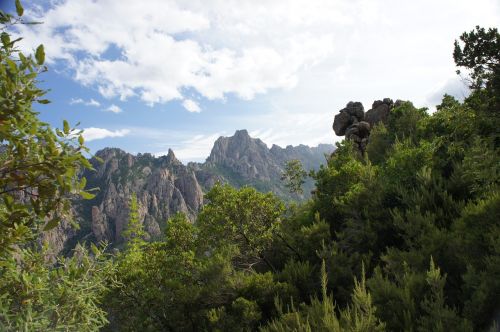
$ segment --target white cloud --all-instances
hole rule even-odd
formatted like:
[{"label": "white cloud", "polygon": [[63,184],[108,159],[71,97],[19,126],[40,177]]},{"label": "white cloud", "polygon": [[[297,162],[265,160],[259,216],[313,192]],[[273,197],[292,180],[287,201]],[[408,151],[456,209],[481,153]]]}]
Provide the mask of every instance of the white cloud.
[{"label": "white cloud", "polygon": [[84,100],[80,98],[72,98],[69,103],[70,105],[79,104],[83,104],[84,102]]},{"label": "white cloud", "polygon": [[81,104],[88,106],[100,107],[98,106],[102,105],[97,101],[91,98],[89,101],[86,101],[80,98],[72,98],[69,103],[70,105]]},{"label": "white cloud", "polygon": [[86,105],[91,106],[98,107],[102,105],[97,101],[93,99],[90,99],[90,101],[88,101]]},{"label": "white cloud", "polygon": [[185,109],[190,112],[198,113],[201,112],[201,108],[199,106],[195,101],[189,99],[185,99],[182,104]]},{"label": "white cloud", "polygon": [[[95,1],[91,0],[71,1],[55,1],[49,11],[29,13],[36,19],[43,21],[43,25],[34,28],[20,27],[26,43],[32,47],[41,42],[47,43],[47,56],[49,61],[66,60],[79,82],[96,88],[105,97],[119,97],[123,99],[136,95],[148,104],[163,103],[175,99],[183,99],[183,89],[192,88],[208,99],[223,99],[228,94],[232,93],[244,99],[251,99],[257,94],[266,92],[272,89],[291,88],[297,84],[299,72],[303,69],[317,64],[332,54],[334,38],[329,27],[353,24],[357,18],[356,9],[358,5],[350,5],[341,1],[321,0],[314,1],[296,0],[290,3],[243,0],[222,2],[215,0],[199,2],[151,0],[146,5],[133,0],[116,1],[110,0]],[[111,48],[119,54],[110,57],[108,52]]]},{"label": "white cloud", "polygon": [[86,141],[98,140],[99,139],[118,137],[122,137],[127,135],[130,133],[130,129],[110,130],[102,128],[90,127],[88,128],[83,129],[83,135]]},{"label": "white cloud", "polygon": [[110,112],[117,114],[123,112],[123,110],[118,106],[114,104],[112,104],[112,105],[108,107],[105,111]]},{"label": "white cloud", "polygon": [[[438,76],[440,81],[453,67],[450,55],[453,39],[479,22],[484,25],[496,25],[500,16],[498,2],[494,0],[481,0],[473,6],[466,0],[424,0],[407,4],[394,0],[301,0],[279,1],[251,0],[196,0],[192,1],[172,0],[149,0],[146,4],[133,0],[116,1],[112,0],[62,0],[51,2],[51,9],[43,11],[37,5],[26,10],[35,20],[43,21],[44,25],[20,26],[25,44],[31,50],[41,42],[45,43],[48,61],[66,60],[78,82],[96,88],[105,98],[118,97],[124,100],[135,95],[150,105],[186,98],[183,93],[187,89],[193,89],[207,99],[223,99],[230,93],[246,100],[275,89],[290,89],[296,87],[303,73],[318,67],[313,84],[333,83],[338,79],[350,84],[354,79],[357,88],[377,83],[379,89],[385,88],[381,81],[395,85],[393,78],[407,76],[403,89],[412,83],[420,89],[419,101],[424,101],[422,89]],[[461,19],[443,20],[441,12],[447,12],[448,17]],[[336,74],[327,81],[329,72]]]},{"label": "white cloud", "polygon": [[[185,139],[179,143],[169,147],[173,150],[175,154],[178,159],[185,163],[192,161],[202,162],[208,157],[210,153],[214,143],[223,133],[214,133],[212,134],[202,134],[194,135],[193,137]],[[168,149],[164,150],[153,154],[157,156],[168,155]]]},{"label": "white cloud", "polygon": [[[188,147],[186,136],[168,138],[174,151],[184,150],[184,156],[207,157],[209,133],[245,128],[268,143],[281,145],[305,143],[310,145],[342,139],[334,136],[331,126],[333,116],[351,100],[362,101],[367,110],[375,99],[387,98],[412,100],[417,106],[432,106],[443,92],[460,93],[448,80],[455,72],[452,56],[453,41],[464,31],[470,31],[477,24],[484,26],[497,26],[500,19],[499,0],[476,0],[473,4],[465,0],[426,0],[407,2],[396,0],[294,0],[284,1],[252,0],[148,0],[146,4],[132,0],[58,0],[43,2],[52,4],[51,10],[31,15],[45,24],[33,26],[21,26],[26,48],[31,51],[40,43],[45,42],[48,62],[68,68],[78,82],[94,89],[107,98],[137,98],[150,105],[175,100],[185,102],[193,97],[205,112],[196,121],[203,121],[211,106],[205,99],[231,100],[233,96],[248,100],[260,95],[255,105],[267,112],[240,112],[229,120],[226,113],[223,121],[191,124],[205,132],[200,141],[204,148]],[[147,141],[158,145],[155,150],[165,150],[163,145],[167,140],[156,138]]]}]

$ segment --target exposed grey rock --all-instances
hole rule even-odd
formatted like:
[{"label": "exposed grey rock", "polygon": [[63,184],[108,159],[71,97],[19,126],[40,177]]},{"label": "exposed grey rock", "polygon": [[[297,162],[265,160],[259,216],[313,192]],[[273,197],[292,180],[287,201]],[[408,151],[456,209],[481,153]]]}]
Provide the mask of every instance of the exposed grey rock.
[{"label": "exposed grey rock", "polygon": [[68,218],[63,219],[56,227],[48,231],[42,232],[38,240],[41,245],[49,243],[48,249],[45,253],[45,259],[50,262],[55,263],[56,261],[56,257],[65,249],[65,245],[67,241],[76,235],[76,230],[70,221],[70,219],[74,218],[75,212],[73,209],[71,209]]},{"label": "exposed grey rock", "polygon": [[386,123],[391,109],[393,104],[391,99],[388,103],[385,102],[387,98],[383,100],[385,101],[377,101],[373,103],[372,107],[373,108],[366,112],[365,118],[366,120],[372,127],[377,123],[381,122]]},{"label": "exposed grey rock", "polygon": [[[337,136],[346,136],[346,139],[352,140],[356,143],[360,152],[364,152],[369,140],[370,130],[376,124],[380,122],[386,123],[390,114],[391,109],[395,106],[391,98],[385,98],[382,100],[377,100],[372,104],[372,108],[365,113],[363,106],[360,102],[349,102],[345,108],[339,111],[339,113],[334,117],[333,128],[334,131]],[[401,102],[398,99],[397,104]]]},{"label": "exposed grey rock", "polygon": [[335,116],[333,124],[333,129],[335,133],[337,136],[341,136],[345,135],[346,130],[351,124],[351,117],[348,113],[341,110],[340,113]]},{"label": "exposed grey rock", "polygon": [[[203,204],[203,191],[208,190],[218,182],[228,183],[236,187],[250,185],[264,192],[271,191],[284,198],[289,197],[289,192],[280,179],[286,162],[292,159],[300,160],[306,170],[316,169],[326,161],[325,154],[332,154],[334,146],[326,144],[313,148],[304,145],[282,148],[275,145],[270,149],[259,139],[250,137],[246,130],[238,130],[233,137],[221,137],[216,141],[210,154],[205,163],[190,163],[186,166],[179,161],[171,149],[166,156],[155,157],[148,153],[135,155],[113,148],[107,148],[95,153],[103,162],[98,162],[96,158],[90,160],[96,171],[84,171],[88,187],[99,187],[100,191],[94,199],[87,201],[75,201],[74,205],[78,207],[76,214],[85,226],[76,234],[64,228],[61,232],[62,236],[56,235],[49,241],[55,243],[61,249],[72,236],[75,242],[84,237],[95,242],[106,241],[114,245],[123,241],[122,234],[126,228],[129,217],[129,204],[132,193],[137,196],[139,219],[147,233],[146,238],[153,240],[161,236],[161,231],[169,218],[178,212],[184,213],[193,221]],[[359,106],[353,105],[351,113],[359,115]],[[312,180],[305,185],[305,192],[312,188]]]},{"label": "exposed grey rock", "polygon": [[133,193],[137,195],[140,221],[144,223],[146,232],[152,237],[159,236],[160,225],[165,223],[167,219],[177,212],[183,212],[193,220],[203,202],[203,193],[194,172],[182,164],[175,156],[172,150],[168,152],[167,156],[156,158],[149,154],[134,156],[118,149],[105,149],[96,153],[104,162],[100,164],[94,160],[91,160],[98,172],[85,172],[88,183],[97,185],[101,190],[97,197],[91,201],[91,228],[96,241],[107,241],[115,243],[122,241],[122,234],[127,224],[130,198]]},{"label": "exposed grey rock", "polygon": [[363,121],[364,119],[364,108],[361,102],[352,102],[352,101],[347,104],[345,109],[343,110],[346,112],[350,115],[355,117],[357,121]]},{"label": "exposed grey rock", "polygon": [[114,237],[109,226],[106,215],[96,206],[92,206],[92,213],[91,228],[93,233],[95,237],[98,242],[104,241],[106,239],[110,239]]}]

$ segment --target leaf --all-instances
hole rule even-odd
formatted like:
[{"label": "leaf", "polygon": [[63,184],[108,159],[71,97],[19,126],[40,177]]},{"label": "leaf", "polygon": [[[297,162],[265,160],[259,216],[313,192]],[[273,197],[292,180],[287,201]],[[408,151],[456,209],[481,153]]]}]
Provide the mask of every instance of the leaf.
[{"label": "leaf", "polygon": [[16,10],[18,16],[22,16],[24,12],[24,9],[21,4],[20,0],[15,0],[15,4]]},{"label": "leaf", "polygon": [[84,137],[81,135],[79,135],[78,140],[79,144],[82,145],[84,144]]},{"label": "leaf", "polygon": [[36,50],[35,55],[36,60],[38,65],[42,65],[45,61],[45,53],[43,44],[40,44]]},{"label": "leaf", "polygon": [[0,37],[2,43],[5,48],[7,48],[9,46],[10,42],[10,38],[9,34],[8,34],[5,32],[3,32]]},{"label": "leaf", "polygon": [[99,250],[96,245],[92,243],[91,245],[91,249],[92,253],[96,256],[100,253]]},{"label": "leaf", "polygon": [[70,127],[68,122],[65,119],[63,122],[63,130],[64,134],[68,135],[70,131]]},{"label": "leaf", "polygon": [[85,191],[81,191],[80,194],[81,195],[83,199],[88,200],[92,199],[96,196],[95,195]]},{"label": "leaf", "polygon": [[54,228],[58,225],[59,221],[59,218],[55,217],[49,221],[44,227],[43,229],[44,231],[48,231]]},{"label": "leaf", "polygon": [[43,104],[48,104],[52,101],[45,99],[40,99],[42,100],[37,100],[38,103]]},{"label": "leaf", "polygon": [[80,189],[84,189],[86,185],[87,181],[85,177],[82,177],[81,181],[80,182]]}]

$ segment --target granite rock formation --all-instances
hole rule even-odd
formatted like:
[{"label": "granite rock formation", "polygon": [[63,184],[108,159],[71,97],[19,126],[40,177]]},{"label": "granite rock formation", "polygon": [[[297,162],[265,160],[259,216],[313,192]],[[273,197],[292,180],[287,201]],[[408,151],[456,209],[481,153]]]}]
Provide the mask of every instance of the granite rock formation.
[{"label": "granite rock formation", "polygon": [[367,144],[370,131],[370,124],[364,120],[365,118],[364,106],[359,102],[351,102],[334,117],[333,129],[337,136],[346,136],[347,139],[353,140],[357,145],[360,151],[364,152]]},{"label": "granite rock formation", "polygon": [[343,110],[342,108],[334,118],[333,129],[337,136],[344,136],[348,139],[354,142],[361,153],[364,152],[369,141],[370,131],[378,122],[387,123],[390,112],[394,107],[401,105],[404,102],[398,99],[395,104],[391,98],[385,98],[382,100],[377,100],[372,104],[372,108],[365,113],[364,108],[361,102],[349,102]]},{"label": "granite rock formation", "polygon": [[[285,199],[291,198],[288,190],[280,179],[286,162],[293,159],[299,159],[306,170],[317,169],[325,160],[325,154],[329,155],[334,149],[332,145],[324,144],[312,148],[305,145],[281,147],[274,145],[269,149],[266,144],[257,138],[251,138],[246,130],[239,130],[231,137],[220,137],[215,143],[210,155],[204,164],[200,165],[201,171],[216,174],[219,178],[235,187],[240,187],[244,185],[250,185],[263,192],[271,191]],[[312,181],[305,184],[304,192],[308,192],[312,187]]]},{"label": "granite rock formation", "polygon": [[166,156],[156,158],[149,154],[141,154],[134,156],[118,149],[111,149],[107,148],[98,152],[96,156],[102,159],[102,164],[94,158],[91,161],[97,172],[88,171],[84,174],[89,184],[101,188],[95,199],[88,202],[82,202],[83,207],[90,220],[90,228],[96,241],[106,241],[118,244],[122,239],[121,235],[128,219],[128,205],[132,192],[136,194],[138,202],[140,220],[144,223],[144,227],[149,236],[153,238],[161,235],[161,226],[169,217],[178,212],[183,212],[193,220],[203,202],[203,193],[194,172],[182,164],[175,156],[171,149]]},{"label": "granite rock formation", "polygon": [[[285,199],[290,199],[290,194],[280,179],[285,163],[292,159],[299,159],[306,170],[316,169],[326,161],[325,156],[331,154],[334,149],[332,145],[324,144],[312,148],[304,145],[281,147],[274,145],[270,149],[259,139],[250,137],[246,130],[239,130],[231,137],[221,137],[216,141],[210,154],[205,163],[189,163],[185,165],[178,160],[171,149],[166,156],[156,157],[148,153],[133,155],[116,148],[107,148],[95,153],[102,162],[95,158],[89,160],[96,171],[85,171],[82,175],[86,177],[88,188],[100,187],[95,198],[91,200],[76,200],[73,205],[75,219],[81,228],[76,231],[67,224],[62,224],[48,235],[47,241],[55,244],[56,251],[60,252],[69,249],[82,239],[95,242],[106,241],[113,245],[118,245],[123,241],[122,234],[128,220],[129,203],[132,193],[136,193],[139,210],[139,217],[149,238],[153,239],[160,236],[168,218],[179,211],[185,214],[193,221],[203,204],[203,194],[217,182],[226,183],[236,187],[250,185],[261,191],[272,191]],[[314,184],[310,181],[304,186],[304,192],[308,193]]]}]

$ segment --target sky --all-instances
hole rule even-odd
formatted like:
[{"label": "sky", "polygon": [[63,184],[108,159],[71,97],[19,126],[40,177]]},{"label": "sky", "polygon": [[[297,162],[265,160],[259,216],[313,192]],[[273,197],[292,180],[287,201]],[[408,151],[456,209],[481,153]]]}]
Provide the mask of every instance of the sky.
[{"label": "sky", "polygon": [[[361,101],[367,111],[375,100],[385,98],[410,100],[418,107],[427,107],[432,111],[446,92],[462,100],[467,93],[463,80],[457,76],[452,56],[453,43],[463,32],[472,30],[475,26],[498,27],[500,22],[500,2],[496,0],[429,0],[411,1],[389,0],[75,0],[24,0],[25,16],[44,24],[17,26],[17,33],[23,37],[21,48],[30,53],[42,42],[45,47],[49,71],[40,76],[41,86],[50,90],[47,94],[50,104],[36,106],[41,118],[54,126],[61,127],[64,119],[84,130],[85,140],[93,153],[104,147],[117,147],[132,153],[166,154],[170,147],[181,161],[203,161],[209,154],[214,141],[220,136],[229,136],[239,129],[247,129],[252,137],[261,138],[268,146],[329,143],[339,141],[332,131],[333,116],[350,101]],[[3,7],[8,8],[13,0],[0,0]]]}]

